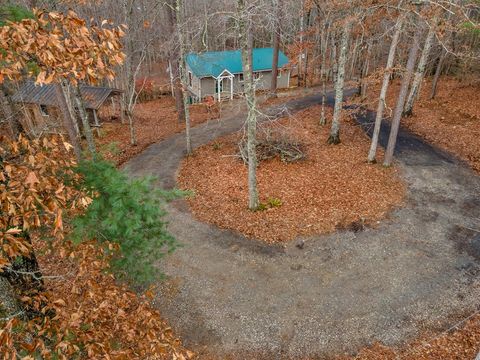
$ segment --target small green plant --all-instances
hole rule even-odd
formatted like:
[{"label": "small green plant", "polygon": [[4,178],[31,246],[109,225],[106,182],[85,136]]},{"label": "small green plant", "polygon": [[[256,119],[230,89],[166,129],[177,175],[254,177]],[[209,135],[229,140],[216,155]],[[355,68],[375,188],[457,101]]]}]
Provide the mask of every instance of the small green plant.
[{"label": "small green plant", "polygon": [[266,203],[262,203],[262,202],[258,205],[257,210],[258,211],[264,211],[268,209],[268,204]]},{"label": "small green plant", "polygon": [[213,142],[212,148],[216,151],[221,149],[222,148],[222,144],[217,142],[215,142],[214,144]]},{"label": "small green plant", "polygon": [[282,202],[281,199],[275,198],[269,198],[267,202],[270,207],[273,208],[279,207],[282,206]]},{"label": "small green plant", "polygon": [[113,164],[102,159],[82,161],[78,166],[77,171],[83,176],[83,183],[82,188],[92,195],[93,201],[83,215],[74,219],[73,240],[78,241],[94,238],[101,242],[105,241],[117,243],[120,249],[120,254],[114,254],[112,262],[113,269],[122,277],[131,279],[141,284],[145,284],[152,280],[155,273],[154,264],[160,258],[166,254],[171,252],[177,247],[177,243],[172,235],[166,229],[167,224],[164,219],[166,214],[165,203],[184,195],[179,191],[164,191],[154,189],[153,184],[154,179],[147,177],[131,179],[123,172],[117,169]]},{"label": "small green plant", "polygon": [[261,202],[258,207],[257,210],[258,211],[264,211],[266,210],[280,207],[284,203],[282,203],[281,199],[275,198],[267,198],[269,199],[265,202]]}]

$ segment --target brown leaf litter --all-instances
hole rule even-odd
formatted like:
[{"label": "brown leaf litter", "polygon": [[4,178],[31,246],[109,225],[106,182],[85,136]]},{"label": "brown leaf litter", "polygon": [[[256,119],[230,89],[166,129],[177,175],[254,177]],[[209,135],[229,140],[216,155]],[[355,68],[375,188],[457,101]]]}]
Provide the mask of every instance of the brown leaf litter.
[{"label": "brown leaf litter", "polygon": [[[342,143],[336,146],[327,145],[326,141],[330,126],[319,126],[320,106],[302,111],[292,118],[286,118],[266,126],[271,128],[280,127],[303,143],[306,150],[306,160],[294,163],[283,163],[279,158],[261,162],[258,169],[258,186],[261,200],[267,210],[253,212],[247,209],[248,190],[246,165],[236,156],[239,142],[242,135],[238,133],[219,139],[196,150],[195,155],[184,160],[178,178],[181,188],[193,190],[195,195],[188,200],[195,216],[201,220],[228,229],[235,230],[249,237],[272,243],[291,240],[299,236],[329,233],[354,223],[375,224],[386,216],[395,207],[401,205],[405,192],[405,187],[396,168],[387,169],[380,166],[367,164],[365,160],[369,145],[369,140],[362,130],[350,120],[343,120],[341,133]],[[327,114],[331,119],[331,109]],[[278,203],[269,207],[268,203]]]}]

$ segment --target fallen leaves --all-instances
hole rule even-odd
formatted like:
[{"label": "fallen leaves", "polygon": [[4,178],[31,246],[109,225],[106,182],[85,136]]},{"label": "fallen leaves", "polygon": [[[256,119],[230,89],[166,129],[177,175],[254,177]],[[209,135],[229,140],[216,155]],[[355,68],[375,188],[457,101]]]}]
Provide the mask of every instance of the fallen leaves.
[{"label": "fallen leaves", "polygon": [[[415,104],[413,115],[402,119],[402,125],[431,143],[455,155],[469,164],[476,172],[480,172],[480,106],[480,82],[467,83],[453,78],[444,77],[439,80],[436,99],[429,100],[431,85],[431,80],[425,80],[422,85],[420,97]],[[396,96],[399,90],[399,85],[397,81],[390,86],[387,98],[387,108],[392,109],[395,104]],[[378,94],[377,88],[370,93]]]},{"label": "fallen leaves", "polygon": [[[170,97],[160,99],[138,104],[135,110],[135,128],[137,140],[137,145],[133,147],[130,143],[130,133],[128,124],[114,123],[104,123],[104,135],[97,139],[98,145],[105,147],[109,144],[113,143],[117,145],[119,151],[107,151],[106,158],[115,161],[119,166],[141,152],[150,145],[182,131],[186,128],[183,123],[178,123],[175,104],[175,100]],[[192,127],[207,121],[211,116],[203,105],[196,105],[190,107]]]},{"label": "fallen leaves", "polygon": [[153,289],[145,297],[129,291],[126,285],[119,284],[113,275],[108,271],[110,257],[118,254],[118,246],[110,242],[103,248],[94,240],[75,246],[64,238],[71,226],[71,219],[86,209],[92,200],[80,190],[81,177],[71,169],[75,164],[72,153],[65,152],[63,138],[58,135],[30,141],[22,136],[16,141],[0,138],[0,155],[3,161],[0,171],[0,275],[24,258],[37,258],[40,265],[40,271],[31,272],[33,277],[43,277],[42,286],[26,292],[21,286],[13,285],[19,299],[32,315],[27,319],[15,314],[11,320],[3,320],[3,309],[0,303],[0,359],[34,358],[85,359],[191,359],[196,355],[185,350],[179,340],[152,306]]},{"label": "fallen leaves", "polygon": [[406,360],[471,360],[475,358],[480,348],[480,315],[476,315],[470,319],[460,328],[437,335],[427,334],[398,349],[391,348],[378,343],[375,344],[371,347],[363,349],[356,356],[346,356],[338,357],[337,360],[395,360],[399,359]]},{"label": "fallen leaves", "polygon": [[239,231],[248,237],[260,239],[271,243],[290,240],[300,236],[333,232],[338,228],[347,227],[352,223],[373,224],[385,217],[392,208],[402,203],[405,189],[396,168],[386,169],[378,165],[369,165],[364,161],[369,147],[369,140],[360,128],[349,121],[342,121],[342,143],[337,146],[326,145],[329,126],[319,127],[320,107],[314,107],[301,112],[292,119],[284,119],[274,126],[286,127],[306,148],[307,160],[288,164],[275,159],[262,162],[258,169],[258,185],[262,203],[268,203],[269,199],[280,199],[282,206],[270,207],[264,211],[251,212],[247,208],[248,191],[246,166],[236,156],[239,139],[238,134],[219,139],[198,149],[193,156],[185,160],[180,171],[178,181],[182,188],[193,190],[196,195],[189,200],[194,215],[203,221],[215,224],[220,227]]}]

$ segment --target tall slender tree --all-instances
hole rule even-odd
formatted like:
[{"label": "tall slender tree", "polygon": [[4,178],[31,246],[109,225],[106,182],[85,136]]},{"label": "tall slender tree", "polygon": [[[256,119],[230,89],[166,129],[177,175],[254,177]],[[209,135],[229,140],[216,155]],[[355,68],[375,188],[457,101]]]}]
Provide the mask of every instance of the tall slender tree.
[{"label": "tall slender tree", "polygon": [[400,15],[397,20],[394,31],[390,47],[386,66],[381,89],[377,108],[374,128],[371,145],[368,156],[368,162],[375,162],[379,136],[386,102],[386,97],[389,85],[397,47],[403,26],[404,17]]},{"label": "tall slender tree", "polygon": [[344,26],[340,47],[340,53],[338,63],[338,70],[336,78],[335,89],[335,99],[334,112],[332,121],[332,125],[329,138],[328,139],[328,144],[336,144],[340,143],[340,120],[343,104],[345,71],[345,67],[347,58],[347,54],[348,42],[351,29],[353,24],[350,18]]},{"label": "tall slender tree", "polygon": [[253,211],[257,210],[259,205],[259,198],[257,186],[257,179],[256,175],[257,167],[256,145],[257,115],[254,78],[253,77],[253,46],[252,21],[250,12],[252,9],[246,6],[245,0],[238,0],[237,5],[237,18],[239,33],[239,41],[241,50],[243,73],[244,75],[245,97],[248,109],[247,120],[247,141],[248,173],[249,203],[249,209]]},{"label": "tall slender tree", "polygon": [[90,126],[88,113],[87,113],[84,101],[83,100],[80,88],[78,84],[72,87],[73,92],[73,96],[75,100],[76,107],[78,110],[79,116],[82,122],[83,132],[87,141],[87,145],[90,153],[93,157],[96,153],[96,149],[92,131]]},{"label": "tall slender tree", "polygon": [[414,34],[412,43],[410,48],[405,72],[402,79],[401,86],[393,116],[391,124],[391,128],[387,147],[384,160],[384,166],[390,166],[392,162],[395,149],[401,119],[409,86],[413,73],[419,48],[419,39],[421,30],[417,29]]},{"label": "tall slender tree", "polygon": [[73,147],[73,149],[78,160],[82,159],[82,150],[80,142],[78,136],[78,132],[76,131],[74,123],[75,121],[69,108],[68,101],[65,89],[66,85],[64,81],[58,81],[55,85],[56,94],[56,98],[58,106],[62,115],[63,125],[69,137],[70,142]]},{"label": "tall slender tree", "polygon": [[279,55],[281,35],[281,20],[282,8],[283,4],[282,0],[272,0],[272,5],[274,9],[275,15],[274,19],[273,47],[272,73],[271,87],[270,92],[270,96],[273,98],[277,97],[277,87],[278,69]]},{"label": "tall slender tree", "polygon": [[323,27],[321,35],[321,71],[322,93],[321,108],[320,125],[326,125],[325,107],[326,103],[326,93],[327,71],[326,65],[327,55],[327,50],[329,38],[328,26],[328,21],[325,21],[324,27]]},{"label": "tall slender tree", "polygon": [[435,36],[438,19],[439,18],[435,17],[432,24],[429,28],[422,52],[420,58],[414,77],[413,81],[407,101],[405,107],[404,112],[404,116],[411,116],[413,112],[413,109],[416,98],[417,98],[421,83],[423,79],[430,52]]},{"label": "tall slender tree", "polygon": [[440,55],[437,64],[434,76],[433,78],[431,91],[430,95],[430,99],[434,99],[436,95],[437,89],[438,81],[442,72],[444,63],[447,56],[447,52],[442,47]]},{"label": "tall slender tree", "polygon": [[185,31],[184,14],[184,0],[176,0],[176,8],[175,8],[177,23],[177,31],[180,50],[179,67],[179,72],[181,77],[182,93],[183,103],[184,107],[185,123],[186,145],[186,150],[187,154],[192,154],[192,149],[190,131],[190,115],[189,106],[188,83],[188,76],[186,66],[186,51],[187,53],[186,38],[184,32]]},{"label": "tall slender tree", "polygon": [[[185,110],[179,64],[181,60],[180,57],[180,48],[177,42],[173,41],[169,50],[169,67],[170,75],[173,81],[173,90],[176,103],[177,115],[178,123],[183,123],[185,120]],[[169,0],[165,5],[171,33],[177,33],[176,0]]]}]

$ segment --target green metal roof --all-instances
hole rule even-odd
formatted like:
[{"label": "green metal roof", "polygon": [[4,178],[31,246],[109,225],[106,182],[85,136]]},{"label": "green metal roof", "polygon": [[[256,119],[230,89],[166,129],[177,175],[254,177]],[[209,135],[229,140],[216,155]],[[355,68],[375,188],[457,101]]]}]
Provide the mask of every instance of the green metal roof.
[{"label": "green metal roof", "polygon": [[[230,51],[225,51],[207,52],[198,54],[192,53],[187,55],[186,60],[191,70],[198,78],[207,77],[218,77],[224,70],[228,70],[231,74],[242,73],[242,69],[241,50],[232,50]],[[273,48],[257,48],[253,50],[253,71],[264,71],[272,69],[273,53]],[[280,50],[279,57],[279,68],[287,65],[289,61],[286,55]]]}]

